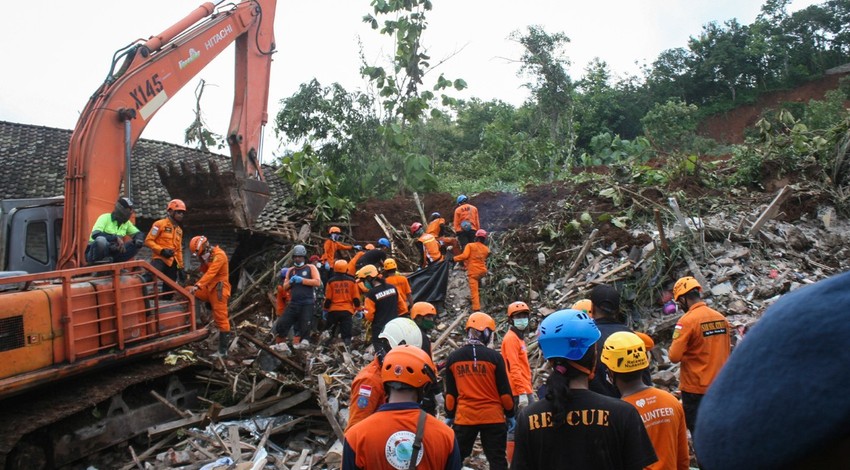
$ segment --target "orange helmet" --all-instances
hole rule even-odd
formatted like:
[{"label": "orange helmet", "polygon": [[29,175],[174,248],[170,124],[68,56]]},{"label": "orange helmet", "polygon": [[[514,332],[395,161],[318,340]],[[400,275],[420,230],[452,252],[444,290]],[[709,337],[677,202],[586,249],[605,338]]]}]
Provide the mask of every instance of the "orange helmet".
[{"label": "orange helmet", "polygon": [[209,248],[209,242],[206,236],[199,235],[194,237],[190,240],[189,247],[190,252],[195,256],[199,256],[205,251]]},{"label": "orange helmet", "polygon": [[331,226],[328,233],[330,234],[341,233],[341,231],[339,227],[335,226]]},{"label": "orange helmet", "polygon": [[475,237],[486,238],[488,234],[484,229],[478,229],[475,234]]},{"label": "orange helmet", "polygon": [[415,302],[410,311],[411,317],[413,319],[422,316],[432,315],[436,315],[437,313],[436,309],[432,303],[426,302]]},{"label": "orange helmet", "polygon": [[167,208],[167,210],[172,211],[172,210],[177,211],[186,211],[186,206],[184,202],[182,200],[178,199],[173,199],[168,203]]},{"label": "orange helmet", "polygon": [[337,273],[343,273],[347,271],[348,266],[348,262],[345,260],[340,259],[335,261],[333,267],[333,271]]},{"label": "orange helmet", "polygon": [[588,314],[588,315],[592,315],[593,307],[592,301],[589,299],[581,299],[572,305],[571,309],[576,310],[582,311]]},{"label": "orange helmet", "polygon": [[375,249],[375,246],[373,244],[369,243],[364,246],[365,250],[371,250]]},{"label": "orange helmet", "polygon": [[466,329],[472,328],[478,331],[483,332],[488,329],[491,331],[496,331],[496,324],[492,317],[485,313],[481,312],[474,312],[469,317],[466,324]]},{"label": "orange helmet", "polygon": [[395,270],[398,268],[397,264],[395,260],[391,258],[388,258],[384,260],[383,264],[383,268],[385,271],[390,270]]},{"label": "orange helmet", "polygon": [[413,235],[414,234],[419,231],[422,227],[422,224],[418,222],[414,222],[410,227],[410,231]]},{"label": "orange helmet", "polygon": [[702,288],[698,281],[694,277],[688,276],[679,279],[675,284],[673,290],[673,296],[675,301],[678,301],[681,296],[693,290],[694,289],[698,289],[701,293]]},{"label": "orange helmet", "polygon": [[647,334],[642,332],[635,332],[636,335],[641,338],[645,345],[646,351],[650,351],[654,348],[655,344],[653,339]]},{"label": "orange helmet", "polygon": [[388,352],[384,358],[381,370],[381,377],[384,384],[398,382],[417,389],[436,382],[436,373],[437,369],[432,360],[425,351],[418,347],[411,345],[405,344],[397,346]]},{"label": "orange helmet", "polygon": [[507,309],[507,313],[508,317],[510,317],[518,313],[530,313],[530,309],[526,303],[521,301],[517,301],[510,304]]}]

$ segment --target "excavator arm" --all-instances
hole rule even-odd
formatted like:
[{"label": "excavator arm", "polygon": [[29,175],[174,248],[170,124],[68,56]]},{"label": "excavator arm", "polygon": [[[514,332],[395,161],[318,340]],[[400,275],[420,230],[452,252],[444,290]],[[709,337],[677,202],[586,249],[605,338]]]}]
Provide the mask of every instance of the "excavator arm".
[{"label": "excavator arm", "polygon": [[67,162],[64,217],[58,269],[81,267],[91,228],[99,214],[112,211],[124,181],[124,193],[130,194],[128,166],[130,152],[148,123],[168,100],[232,43],[236,46],[234,103],[231,121],[227,136],[232,158],[232,170],[221,171],[212,161],[208,171],[182,164],[182,170],[173,164],[170,171],[160,168],[160,176],[172,196],[184,199],[195,217],[214,217],[213,213],[222,214],[238,227],[249,227],[263,208],[269,196],[259,162],[262,129],[268,120],[267,108],[271,61],[275,46],[273,30],[276,0],[246,0],[226,10],[217,11],[214,4],[206,2],[173,26],[146,41],[132,44],[118,53],[109,76],[90,99],[80,117],[71,137]]}]

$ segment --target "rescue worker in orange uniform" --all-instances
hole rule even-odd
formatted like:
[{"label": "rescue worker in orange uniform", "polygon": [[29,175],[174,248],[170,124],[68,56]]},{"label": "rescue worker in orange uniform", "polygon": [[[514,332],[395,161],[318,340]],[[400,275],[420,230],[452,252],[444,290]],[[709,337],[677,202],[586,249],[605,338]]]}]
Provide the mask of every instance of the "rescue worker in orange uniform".
[{"label": "rescue worker in orange uniform", "polygon": [[219,337],[218,352],[212,356],[219,357],[226,357],[228,345],[232,335],[229,320],[228,303],[231,293],[231,285],[229,281],[229,262],[225,252],[219,246],[211,247],[207,237],[201,235],[191,238],[189,246],[189,251],[201,261],[200,270],[204,275],[192,286],[187,290],[201,301],[208,302],[212,308],[214,321],[220,332]]},{"label": "rescue worker in orange uniform", "polygon": [[419,405],[427,389],[436,384],[436,367],[431,359],[418,348],[408,345],[401,345],[387,353],[381,373],[382,385],[388,397],[388,402],[384,404],[373,414],[345,433],[342,468],[346,470],[366,469],[375,470],[395,470],[412,468],[458,470],[462,467],[458,444],[452,429],[420,409]]},{"label": "rescue worker in orange uniform", "polygon": [[360,370],[352,382],[349,404],[349,420],[346,427],[346,431],[373,413],[386,402],[386,396],[382,385],[381,370],[384,358],[389,351],[402,344],[412,345],[421,348],[421,334],[412,320],[405,318],[396,318],[386,324],[383,330],[377,336],[375,358]]},{"label": "rescue worker in orange uniform", "polygon": [[360,259],[365,253],[367,251],[375,249],[373,244],[370,243],[365,245],[365,247],[361,247],[357,244],[357,251],[349,261],[348,263],[347,272],[350,276],[355,276],[357,269],[357,265]]},{"label": "rescue worker in orange uniform", "polygon": [[674,363],[681,363],[679,387],[682,393],[682,400],[688,429],[693,432],[696,425],[699,405],[707,390],[726,362],[730,354],[731,326],[723,315],[707,306],[700,298],[701,286],[695,278],[688,276],[680,279],[675,283],[673,291],[674,299],[686,313],[678,321],[674,329],[672,342],[669,351],[669,360]]},{"label": "rescue worker in orange uniform", "polygon": [[457,206],[454,213],[453,228],[457,237],[460,248],[460,250],[464,250],[466,245],[474,239],[476,231],[481,228],[478,212],[477,208],[468,202],[468,197],[462,194],[457,197]]},{"label": "rescue worker in orange uniform", "polygon": [[395,286],[386,282],[373,265],[369,264],[358,270],[356,276],[368,290],[364,297],[364,318],[371,323],[371,338],[376,351],[378,348],[378,336],[388,322],[398,317],[400,311],[406,308],[401,299]]},{"label": "rescue worker in orange uniform", "polygon": [[342,243],[340,240],[342,236],[340,227],[332,226],[329,229],[328,237],[325,241],[323,247],[323,252],[320,258],[326,271],[330,272],[333,264],[337,257],[337,251],[346,251],[356,249],[355,246]]},{"label": "rescue worker in orange uniform", "polygon": [[418,326],[422,334],[422,348],[431,356],[433,352],[429,332],[436,327],[435,322],[437,311],[434,305],[428,302],[416,302],[411,308],[411,318]]},{"label": "rescue worker in orange uniform", "polygon": [[360,292],[353,277],[347,274],[348,262],[344,260],[335,260],[333,268],[334,272],[325,287],[325,297],[323,305],[323,314],[326,318],[326,328],[331,331],[331,336],[328,340],[328,345],[335,339],[337,326],[339,326],[340,333],[345,346],[351,346],[352,328],[352,317],[356,309],[360,307]]},{"label": "rescue worker in orange uniform", "polygon": [[484,243],[488,233],[484,229],[479,229],[475,234],[476,236],[474,242],[467,244],[462,254],[455,256],[454,261],[466,261],[467,269],[467,276],[469,285],[471,300],[471,306],[472,310],[476,311],[481,309],[479,290],[480,279],[488,273],[486,262],[490,253],[489,249]]},{"label": "rescue worker in orange uniform", "polygon": [[[533,399],[532,377],[524,334],[529,325],[530,309],[525,302],[517,301],[510,304],[507,309],[510,326],[502,341],[500,350],[505,363],[511,390],[517,412],[526,407]],[[507,458],[509,462],[512,458],[514,446],[514,434],[509,432],[507,444]]]},{"label": "rescue worker in orange uniform", "polygon": [[285,283],[288,271],[288,268],[282,268],[279,274],[278,284],[276,288],[276,317],[280,317],[283,313],[291,297],[290,292]]},{"label": "rescue worker in orange uniform", "polygon": [[425,233],[432,235],[439,241],[443,249],[443,253],[450,249],[459,254],[461,250],[456,238],[447,236],[446,221],[439,212],[433,212],[430,216],[430,221],[425,229]]},{"label": "rescue worker in orange uniform", "polygon": [[389,239],[383,237],[378,239],[376,245],[373,245],[373,248],[366,251],[363,255],[356,263],[356,267],[358,270],[363,267],[370,264],[378,268],[382,267],[384,262],[389,256],[392,250],[392,245]]},{"label": "rescue worker in orange uniform", "polygon": [[488,347],[496,328],[494,320],[484,312],[474,312],[466,322],[467,344],[452,352],[446,360],[446,388],[445,407],[448,424],[452,425],[457,437],[462,459],[470,456],[476,437],[480,436],[482,446],[491,470],[502,470],[507,468],[506,453],[507,432],[516,426],[514,415],[514,403],[504,361],[499,353]]},{"label": "rescue worker in orange uniform", "polygon": [[[183,233],[182,222],[186,212],[186,205],[181,199],[172,199],[167,206],[167,217],[154,222],[144,241],[144,245],[152,251],[152,258],[151,265],[174,281],[179,282],[184,278],[183,239]],[[164,282],[162,292],[169,292],[174,290]]]},{"label": "rescue worker in orange uniform", "polygon": [[312,316],[315,308],[316,297],[315,288],[322,286],[319,272],[315,265],[306,263],[307,259],[307,249],[302,245],[296,245],[293,249],[292,261],[294,265],[288,269],[287,277],[283,285],[291,292],[291,299],[282,315],[276,322],[273,329],[278,341],[287,338],[290,328],[297,324],[296,335],[293,339],[293,346],[298,344],[310,337]]},{"label": "rescue worker in orange uniform", "polygon": [[425,233],[422,224],[418,222],[414,222],[410,228],[411,233],[414,237],[418,237],[414,244],[421,256],[420,265],[423,268],[442,260],[441,246],[437,238],[430,234]]},{"label": "rescue worker in orange uniform", "polygon": [[582,311],[592,318],[594,318],[593,311],[593,305],[591,299],[582,299],[577,301],[572,305],[571,309],[575,310]]},{"label": "rescue worker in orange uniform", "polygon": [[386,282],[395,286],[405,308],[399,310],[399,315],[408,315],[411,303],[412,291],[407,277],[397,273],[397,262],[392,258],[387,258],[383,264],[383,275]]},{"label": "rescue worker in orange uniform", "polygon": [[601,361],[606,364],[610,379],[621,393],[621,398],[635,407],[640,415],[658,458],[657,462],[645,468],[651,470],[688,470],[690,461],[684,410],[678,399],[670,393],[642,383],[642,371],[648,368],[650,364],[648,349],[644,340],[636,334],[628,332],[615,332],[604,343],[601,354]]}]

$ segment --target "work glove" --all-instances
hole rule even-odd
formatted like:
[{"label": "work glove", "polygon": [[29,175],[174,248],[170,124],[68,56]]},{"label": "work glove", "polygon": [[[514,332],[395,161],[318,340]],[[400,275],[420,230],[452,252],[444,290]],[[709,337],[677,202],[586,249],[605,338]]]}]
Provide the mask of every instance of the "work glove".
[{"label": "work glove", "polygon": [[166,258],[170,258],[174,256],[174,251],[171,249],[165,248],[167,249],[162,249],[160,253],[161,256]]},{"label": "work glove", "polygon": [[446,418],[445,420],[445,424],[450,427],[452,426],[454,422],[454,418]]},{"label": "work glove", "polygon": [[367,312],[363,309],[357,309],[359,310],[355,311],[355,318],[362,320],[365,316],[365,312]]},{"label": "work glove", "polygon": [[290,283],[295,284],[301,284],[303,280],[304,279],[300,276],[298,275],[294,275],[290,277]]},{"label": "work glove", "polygon": [[329,263],[327,262],[324,263],[324,268],[326,271],[330,271],[331,269],[331,267]]},{"label": "work glove", "polygon": [[178,283],[182,283],[186,281],[188,277],[188,276],[184,269],[180,268],[178,268],[177,272],[176,279]]},{"label": "work glove", "polygon": [[517,423],[516,418],[512,417],[508,418],[506,418],[506,424],[508,428],[507,431],[509,433],[513,433],[516,427]]},{"label": "work glove", "polygon": [[144,239],[140,238],[135,238],[134,237],[133,242],[136,247],[141,247],[144,243]]},{"label": "work glove", "polygon": [[126,247],[124,243],[122,243],[119,241],[115,247],[115,249],[118,253],[122,254],[125,253],[126,249]]},{"label": "work glove", "polygon": [[527,394],[522,394],[518,396],[518,399],[517,410],[520,410],[529,405],[529,399]]},{"label": "work glove", "polygon": [[358,251],[361,251],[362,250],[362,246],[360,245],[354,245],[353,248]]}]

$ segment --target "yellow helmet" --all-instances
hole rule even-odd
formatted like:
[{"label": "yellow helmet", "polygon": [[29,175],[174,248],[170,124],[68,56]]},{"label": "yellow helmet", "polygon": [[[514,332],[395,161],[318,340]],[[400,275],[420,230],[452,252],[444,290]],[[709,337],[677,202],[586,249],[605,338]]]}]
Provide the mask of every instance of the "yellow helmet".
[{"label": "yellow helmet", "polygon": [[374,278],[378,277],[378,273],[377,269],[374,265],[368,264],[356,271],[356,278],[361,279],[370,278]]},{"label": "yellow helmet", "polygon": [[679,301],[679,297],[693,290],[694,289],[698,289],[701,293],[702,288],[698,281],[694,277],[688,276],[679,279],[675,284],[673,290],[673,296],[675,301]]},{"label": "yellow helmet", "polygon": [[601,360],[611,371],[619,373],[626,373],[643,370],[650,366],[645,342],[637,335],[631,332],[620,331],[614,333],[606,339],[601,354]]},{"label": "yellow helmet", "polygon": [[593,306],[591,299],[581,299],[572,305],[571,309],[580,311],[584,311],[587,314],[592,316]]},{"label": "yellow helmet", "polygon": [[383,263],[383,268],[385,271],[388,270],[395,270],[398,268],[395,260],[391,258],[387,258]]}]

